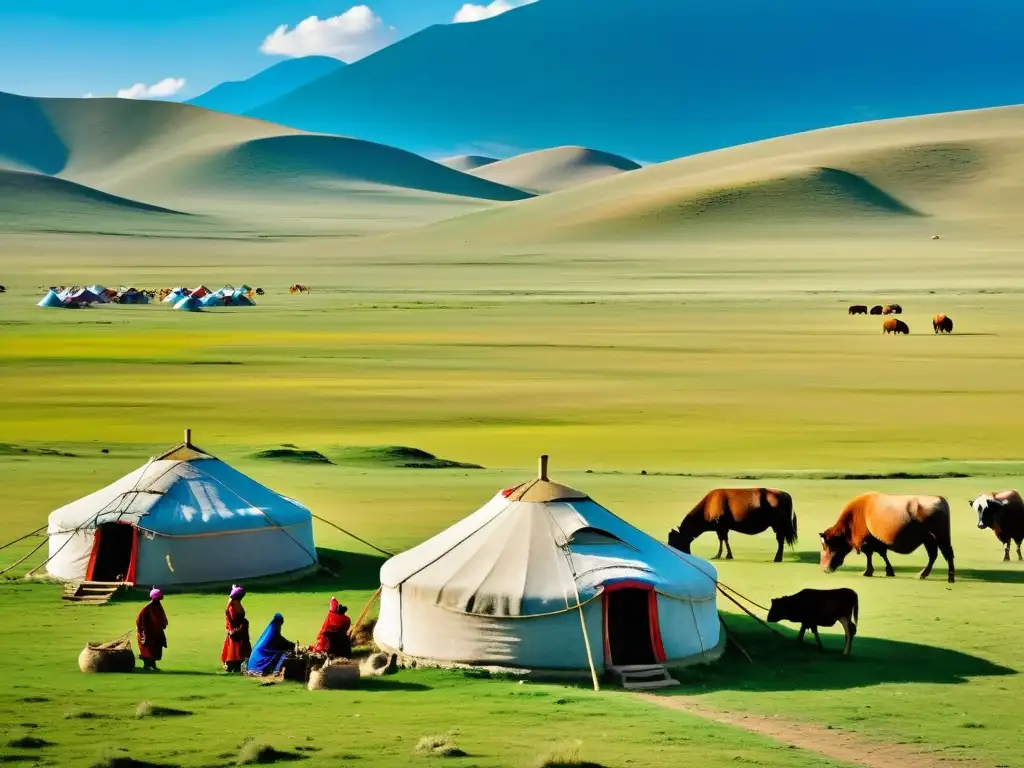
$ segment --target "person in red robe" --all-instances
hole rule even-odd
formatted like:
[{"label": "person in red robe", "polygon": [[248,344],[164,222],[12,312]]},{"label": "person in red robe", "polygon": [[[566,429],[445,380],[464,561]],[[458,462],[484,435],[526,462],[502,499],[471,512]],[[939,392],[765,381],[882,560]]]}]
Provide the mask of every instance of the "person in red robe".
[{"label": "person in red robe", "polygon": [[332,596],[327,616],[312,648],[316,652],[324,653],[331,657],[351,658],[351,641],[348,634],[351,626],[351,619],[346,615],[347,609]]},{"label": "person in red robe", "polygon": [[241,602],[245,595],[245,590],[235,584],[231,591],[225,613],[227,634],[222,649],[221,660],[227,672],[232,673],[241,673],[242,664],[247,660],[251,653],[251,644],[249,632],[249,623],[246,618],[244,609]]},{"label": "person in red robe", "polygon": [[144,671],[157,671],[156,662],[162,659],[163,649],[167,647],[166,632],[168,621],[162,603],[163,595],[161,590],[154,587],[150,593],[150,601],[139,613],[137,617],[137,638]]}]

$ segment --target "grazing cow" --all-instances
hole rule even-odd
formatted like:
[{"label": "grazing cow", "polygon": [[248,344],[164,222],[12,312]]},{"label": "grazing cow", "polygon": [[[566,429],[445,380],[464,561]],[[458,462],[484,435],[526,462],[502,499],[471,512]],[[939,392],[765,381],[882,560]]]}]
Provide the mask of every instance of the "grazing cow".
[{"label": "grazing cow", "polygon": [[857,631],[856,623],[859,619],[859,602],[857,593],[848,587],[830,590],[805,589],[793,595],[772,599],[767,618],[767,622],[787,621],[800,624],[798,642],[803,643],[805,632],[810,629],[815,638],[819,651],[825,651],[819,635],[817,627],[832,627],[838,622],[843,626],[845,637],[843,655],[850,655],[853,639]]},{"label": "grazing cow", "polygon": [[1010,561],[1010,545],[1011,539],[1016,545],[1016,550],[1019,560],[1024,560],[1021,551],[1022,541],[1024,541],[1024,500],[1016,490],[1007,490],[999,492],[979,495],[970,504],[978,516],[978,529],[990,528],[994,532],[997,538],[1004,546],[1004,561]]},{"label": "grazing cow", "polygon": [[901,305],[897,304],[892,304],[883,306],[882,315],[897,315],[902,314],[902,309]]},{"label": "grazing cow", "polygon": [[953,320],[944,314],[938,314],[933,319],[933,330],[935,334],[944,333],[951,333],[953,330]]},{"label": "grazing cow", "polygon": [[873,576],[872,554],[879,553],[886,565],[886,576],[893,577],[895,573],[887,557],[888,550],[901,554],[910,554],[923,544],[929,557],[926,567],[918,575],[924,580],[931,572],[937,556],[940,551],[948,564],[948,582],[953,583],[955,579],[954,555],[951,543],[949,506],[945,498],[934,496],[898,496],[871,492],[854,498],[844,508],[835,524],[820,534],[821,546],[820,566],[829,574],[838,569],[851,550],[866,555],[867,565],[864,576]]},{"label": "grazing cow", "polygon": [[869,314],[872,315],[882,315],[884,308],[880,305],[875,305],[870,309]]},{"label": "grazing cow", "polygon": [[865,305],[851,305],[848,310],[848,315],[853,315],[868,314],[868,307]]},{"label": "grazing cow", "polygon": [[883,322],[883,334],[905,334],[903,335],[909,334],[909,326],[901,320],[894,318],[889,318]]},{"label": "grazing cow", "polygon": [[733,554],[727,537],[730,530],[749,535],[757,535],[770,528],[775,532],[778,548],[773,562],[782,562],[784,543],[793,546],[797,539],[797,521],[790,494],[783,491],[765,488],[716,489],[709,492],[684,518],[678,527],[669,532],[667,544],[689,555],[693,540],[704,532],[715,531],[719,539],[719,549],[714,559],[721,559],[723,546],[726,550],[726,559],[733,559]]}]

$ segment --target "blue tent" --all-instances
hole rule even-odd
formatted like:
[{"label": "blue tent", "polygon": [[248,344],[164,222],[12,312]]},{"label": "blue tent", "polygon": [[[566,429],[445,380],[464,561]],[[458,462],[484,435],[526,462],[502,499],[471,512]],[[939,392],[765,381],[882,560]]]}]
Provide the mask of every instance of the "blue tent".
[{"label": "blue tent", "polygon": [[175,288],[162,300],[165,302],[175,304],[188,294],[180,288]]},{"label": "blue tent", "polygon": [[218,293],[211,293],[198,300],[203,307],[215,307],[223,305],[225,299]]},{"label": "blue tent", "polygon": [[57,308],[64,308],[66,306],[60,297],[52,288],[36,305],[40,307]]},{"label": "blue tent", "polygon": [[238,290],[226,298],[226,303],[232,306],[252,306],[256,303],[251,299],[241,290]]},{"label": "blue tent", "polygon": [[198,312],[203,308],[200,300],[191,296],[182,297],[177,303],[175,303],[173,309],[178,310],[192,312]]}]

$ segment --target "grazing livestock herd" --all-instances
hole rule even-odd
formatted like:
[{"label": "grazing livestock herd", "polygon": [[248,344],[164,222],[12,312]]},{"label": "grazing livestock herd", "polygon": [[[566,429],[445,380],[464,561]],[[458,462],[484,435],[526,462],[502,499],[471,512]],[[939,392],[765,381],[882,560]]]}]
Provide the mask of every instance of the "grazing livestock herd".
[{"label": "grazing livestock herd", "polygon": [[[865,577],[874,576],[873,555],[881,556],[888,578],[896,575],[887,553],[910,554],[923,545],[929,560],[917,577],[927,579],[940,552],[946,562],[948,583],[955,583],[954,554],[951,539],[951,515],[948,501],[941,496],[897,495],[870,492],[859,495],[846,504],[834,525],[820,533],[820,567],[829,574],[838,570],[852,551],[866,556]],[[773,562],[782,562],[783,544],[795,545],[797,537],[797,519],[790,494],[771,488],[713,489],[668,533],[668,544],[689,555],[693,541],[704,532],[715,531],[719,540],[719,550],[713,559],[721,559],[724,547],[727,560],[734,557],[727,537],[730,530],[754,536],[772,528],[779,545]],[[816,628],[841,624],[845,632],[844,654],[849,654],[859,611],[857,594],[851,589],[823,590],[805,589],[795,595],[772,599],[767,618],[768,622],[789,621],[800,624],[799,642],[810,628],[819,648],[823,648]],[[969,505],[976,514],[978,529],[990,528],[1004,547],[1004,561],[1010,561],[1010,542],[1015,543],[1018,560],[1024,561],[1024,499],[1016,489],[978,495]]]},{"label": "grazing livestock herd", "polygon": [[[845,506],[835,524],[820,534],[822,569],[830,573],[838,569],[851,551],[863,554],[867,561],[865,576],[873,576],[873,555],[878,554],[884,562],[887,577],[895,575],[887,553],[909,554],[923,546],[928,554],[928,563],[918,576],[923,579],[929,575],[939,554],[946,560],[949,583],[955,582],[954,556],[951,540],[949,503],[941,496],[895,495],[872,492],[858,495]],[[715,489],[706,494],[668,535],[669,545],[689,555],[693,541],[703,533],[714,531],[720,540],[718,552],[713,559],[721,559],[724,547],[727,559],[734,557],[727,537],[730,531],[754,536],[771,528],[779,545],[773,562],[782,562],[783,544],[794,545],[797,539],[797,519],[790,494],[771,488],[746,488],[742,489]],[[1004,560],[1009,560],[1010,541],[1016,544],[1018,559],[1024,560],[1021,549],[1024,538],[1024,499],[1015,489],[980,495],[969,503],[977,515],[979,529],[990,528],[1005,548]]]},{"label": "grazing livestock herd", "polygon": [[[899,315],[903,313],[903,308],[900,304],[874,305],[869,309],[867,305],[856,304],[848,306],[848,315]],[[883,335],[906,335],[910,333],[909,325],[901,320],[889,317],[884,321],[882,329]],[[932,322],[933,331],[936,335],[942,333],[949,334],[953,332],[953,320],[944,314],[934,315]]]}]

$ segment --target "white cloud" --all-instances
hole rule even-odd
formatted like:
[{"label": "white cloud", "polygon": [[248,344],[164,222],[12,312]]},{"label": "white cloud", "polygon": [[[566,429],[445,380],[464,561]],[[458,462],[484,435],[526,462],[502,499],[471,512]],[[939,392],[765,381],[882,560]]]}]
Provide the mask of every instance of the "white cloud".
[{"label": "white cloud", "polygon": [[94,94],[92,92],[88,92],[81,97],[85,99],[90,99],[95,98]]},{"label": "white cloud", "polygon": [[259,50],[264,53],[296,57],[312,55],[330,56],[348,62],[358,60],[391,44],[397,37],[396,29],[388,25],[366,5],[358,5],[337,16],[321,19],[313,15],[300,22],[291,30],[286,24],[278,26],[263,42]]},{"label": "white cloud", "polygon": [[169,77],[150,85],[139,82],[127,88],[118,90],[116,94],[118,98],[132,99],[165,98],[175,95],[185,86],[186,82],[185,78],[173,78]]},{"label": "white cloud", "polygon": [[454,16],[453,23],[463,23],[479,21],[495,17],[519,7],[531,4],[537,0],[494,0],[485,6],[471,3],[464,4]]}]

